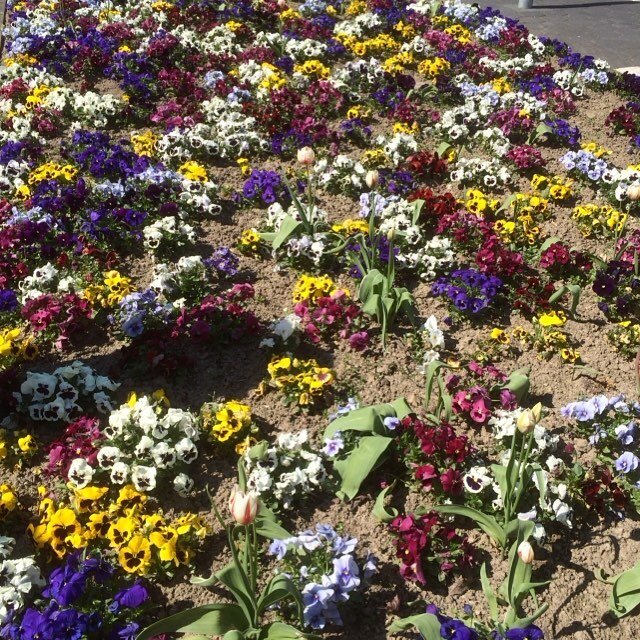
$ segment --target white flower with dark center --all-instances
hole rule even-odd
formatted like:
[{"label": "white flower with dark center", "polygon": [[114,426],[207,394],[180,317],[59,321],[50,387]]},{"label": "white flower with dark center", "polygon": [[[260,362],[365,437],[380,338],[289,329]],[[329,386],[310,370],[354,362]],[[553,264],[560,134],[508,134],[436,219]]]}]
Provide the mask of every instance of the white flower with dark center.
[{"label": "white flower with dark center", "polygon": [[176,463],[176,452],[165,442],[160,442],[151,449],[151,454],[157,467],[160,468],[170,468]]},{"label": "white flower with dark center", "polygon": [[492,479],[487,468],[482,466],[477,466],[472,468],[463,476],[463,484],[466,490],[471,493],[479,493],[486,487],[492,484]]},{"label": "white flower with dark center", "polygon": [[155,442],[153,439],[146,435],[142,435],[139,441],[134,450],[134,454],[139,458],[145,457],[151,450],[154,446]]},{"label": "white flower with dark center", "polygon": [[192,478],[183,473],[179,473],[174,479],[173,484],[176,491],[180,496],[185,497],[192,491],[194,486],[194,482]]},{"label": "white flower with dark center", "polygon": [[188,464],[194,461],[198,456],[197,446],[188,438],[183,438],[175,444],[175,451],[178,459]]},{"label": "white flower with dark center", "polygon": [[133,465],[131,475],[132,481],[137,491],[144,492],[153,491],[156,487],[156,481],[157,471],[155,467],[150,467],[139,465]]},{"label": "white flower with dark center", "polygon": [[98,465],[103,469],[109,469],[113,467],[115,463],[119,462],[122,453],[118,447],[112,446],[107,446],[101,448],[98,452],[97,457]]},{"label": "white flower with dark center", "polygon": [[94,470],[87,462],[84,458],[75,458],[72,462],[69,468],[68,475],[68,480],[75,488],[80,489],[86,487],[93,478]]},{"label": "white flower with dark center", "polygon": [[130,469],[126,463],[119,461],[114,464],[111,470],[110,478],[112,483],[121,485],[126,483],[128,478]]}]

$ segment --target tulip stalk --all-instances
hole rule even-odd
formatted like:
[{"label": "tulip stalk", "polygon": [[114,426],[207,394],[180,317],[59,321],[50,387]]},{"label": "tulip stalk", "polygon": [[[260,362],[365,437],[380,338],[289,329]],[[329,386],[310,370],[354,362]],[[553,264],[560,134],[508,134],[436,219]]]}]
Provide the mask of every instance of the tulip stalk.
[{"label": "tulip stalk", "polygon": [[[196,585],[207,587],[220,583],[229,591],[235,602],[217,602],[183,611],[151,624],[137,636],[137,640],[149,640],[163,633],[193,634],[196,625],[199,633],[205,628],[208,636],[221,636],[235,640],[257,640],[261,638],[299,638],[303,640],[316,640],[317,636],[304,633],[291,625],[277,620],[265,619],[269,611],[281,601],[292,600],[295,606],[299,625],[304,623],[302,596],[298,588],[286,574],[281,573],[272,577],[261,592],[258,591],[260,535],[272,538],[290,535],[269,518],[274,515],[263,507],[254,491],[245,492],[236,486],[230,496],[228,507],[234,522],[227,524],[209,494],[214,514],[226,533],[232,560],[227,566],[213,573],[209,579],[195,578],[191,580]],[[258,515],[264,509],[265,515]],[[244,487],[243,475],[240,480]]]}]

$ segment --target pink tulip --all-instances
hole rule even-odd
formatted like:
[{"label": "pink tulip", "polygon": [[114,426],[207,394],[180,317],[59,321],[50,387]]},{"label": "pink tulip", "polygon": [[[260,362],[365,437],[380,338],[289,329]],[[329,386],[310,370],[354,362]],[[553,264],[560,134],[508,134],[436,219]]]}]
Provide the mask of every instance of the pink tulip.
[{"label": "pink tulip", "polygon": [[259,506],[258,495],[252,491],[245,493],[241,491],[236,484],[231,494],[229,501],[229,509],[233,517],[238,524],[245,525],[253,523],[258,512]]}]

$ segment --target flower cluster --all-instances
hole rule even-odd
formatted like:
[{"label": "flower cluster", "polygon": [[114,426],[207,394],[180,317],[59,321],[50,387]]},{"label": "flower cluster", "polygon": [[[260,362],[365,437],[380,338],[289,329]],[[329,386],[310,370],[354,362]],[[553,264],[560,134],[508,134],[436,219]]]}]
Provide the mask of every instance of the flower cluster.
[{"label": "flower cluster", "polygon": [[138,398],[133,393],[128,402],[112,412],[108,419],[108,426],[103,429],[94,462],[84,457],[72,459],[68,472],[68,480],[75,489],[82,489],[91,483],[107,476],[113,485],[124,485],[131,482],[139,492],[153,492],[156,488],[158,480],[168,479],[180,495],[187,495],[193,487],[193,480],[182,471],[198,457],[197,441],[200,435],[195,416],[179,408],[163,408],[167,398],[161,393],[154,397],[143,396]]},{"label": "flower cluster", "polygon": [[435,296],[446,296],[451,304],[453,310],[463,315],[474,315],[478,314],[495,303],[503,283],[499,277],[482,273],[474,269],[457,269],[449,275],[439,278],[432,286],[431,292]]},{"label": "flower cluster", "polygon": [[14,621],[20,614],[34,592],[45,585],[45,581],[42,579],[40,571],[33,557],[25,557],[17,558],[12,556],[16,541],[12,538],[0,536],[0,628],[4,631],[7,625]]},{"label": "flower cluster", "polygon": [[115,390],[120,386],[107,377],[100,375],[90,367],[79,361],[74,361],[71,365],[56,368],[51,374],[44,373],[28,372],[25,380],[20,386],[20,391],[13,394],[19,412],[27,413],[32,420],[56,422],[62,421],[70,422],[86,413],[96,413],[105,414],[112,410],[113,406],[108,392]]},{"label": "flower cluster", "polygon": [[232,400],[221,403],[205,403],[200,409],[200,429],[208,434],[215,442],[223,444],[228,443],[233,444],[237,453],[243,453],[249,442],[252,430],[252,416],[250,406],[236,401]]},{"label": "flower cluster", "polygon": [[116,639],[134,637],[141,627],[135,619],[139,614],[139,610],[149,599],[148,591],[141,581],[125,585],[120,589],[114,583],[114,566],[98,554],[83,558],[76,552],[67,557],[64,565],[52,571],[47,580],[37,584],[42,588],[38,606],[27,607],[19,616],[13,615],[10,623],[5,628],[8,637],[18,640],[31,640],[35,638],[67,640],[88,636],[99,630],[106,637]]},{"label": "flower cluster", "polygon": [[415,479],[424,491],[448,498],[461,495],[463,489],[462,482],[463,474],[473,455],[473,449],[466,435],[458,435],[452,425],[443,422],[437,425],[431,424],[415,417],[406,417],[397,425],[398,443],[402,458]]},{"label": "flower cluster", "polygon": [[451,405],[454,413],[469,419],[473,424],[484,424],[489,420],[495,408],[512,409],[516,406],[516,398],[514,393],[504,386],[508,376],[491,364],[482,365],[472,360],[459,372],[449,375],[446,380],[446,388],[451,397]]},{"label": "flower cluster", "polygon": [[159,571],[165,571],[181,565],[189,565],[195,551],[209,531],[206,525],[196,514],[187,513],[168,519],[156,508],[148,509],[146,495],[135,490],[131,484],[120,489],[116,499],[111,502],[107,497],[110,488],[89,485],[85,488],[73,491],[69,502],[59,501],[49,495],[44,487],[38,488],[41,498],[38,510],[39,515],[37,521],[29,525],[29,530],[38,548],[50,551],[58,558],[62,558],[79,550],[101,548],[104,554],[115,559],[126,573],[142,575]]},{"label": "flower cluster", "polygon": [[299,586],[302,596],[304,608],[303,612],[305,624],[313,629],[323,629],[328,625],[343,625],[339,607],[350,600],[352,595],[363,591],[366,587],[369,579],[376,571],[376,558],[370,553],[359,563],[356,555],[357,539],[338,532],[331,524],[317,524],[314,530],[307,530],[289,538],[273,541],[269,548],[269,554],[276,556],[278,562]]},{"label": "flower cluster", "polygon": [[405,580],[417,582],[422,585],[428,584],[430,575],[442,582],[453,572],[461,570],[474,565],[473,548],[468,539],[456,531],[451,525],[442,523],[436,512],[430,512],[422,515],[412,513],[397,516],[389,525],[389,531],[393,536],[396,549],[396,556],[401,562],[400,572]]},{"label": "flower cluster", "polygon": [[334,380],[334,375],[329,368],[319,366],[314,359],[302,360],[288,355],[280,357],[276,355],[267,366],[269,377],[269,384],[280,390],[283,394],[286,402],[303,408],[315,406],[321,402],[328,388]]},{"label": "flower cluster", "polygon": [[[580,436],[588,438],[589,442],[596,450],[600,463],[609,469],[612,476],[607,485],[610,491],[615,493],[622,491],[627,495],[636,511],[640,506],[640,496],[638,492],[640,477],[640,458],[636,455],[638,442],[640,435],[640,406],[636,403],[629,403],[623,395],[611,396],[600,395],[587,399],[567,404],[561,410],[562,415],[575,421],[575,429]],[[622,496],[617,496],[616,502],[620,505],[623,501]],[[598,491],[591,497],[596,498]]]},{"label": "flower cluster", "polygon": [[279,508],[289,509],[295,501],[321,488],[328,478],[325,457],[311,447],[307,430],[303,430],[296,433],[282,433],[278,435],[273,446],[262,449],[252,449],[247,452],[244,459],[248,474],[247,485],[260,496],[262,500]]}]

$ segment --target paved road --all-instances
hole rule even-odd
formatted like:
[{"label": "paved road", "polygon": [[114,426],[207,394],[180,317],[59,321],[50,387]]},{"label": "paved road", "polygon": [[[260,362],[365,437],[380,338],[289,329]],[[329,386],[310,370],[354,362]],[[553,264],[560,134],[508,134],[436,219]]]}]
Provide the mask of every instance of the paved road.
[{"label": "paved road", "polygon": [[545,35],[556,38],[568,43],[575,51],[605,59],[615,68],[640,66],[640,1],[626,0],[613,0],[609,2],[598,0],[533,0],[534,7],[529,10],[518,9],[517,0],[476,0],[480,6],[490,6],[499,10],[505,15],[519,20],[537,35]]}]

